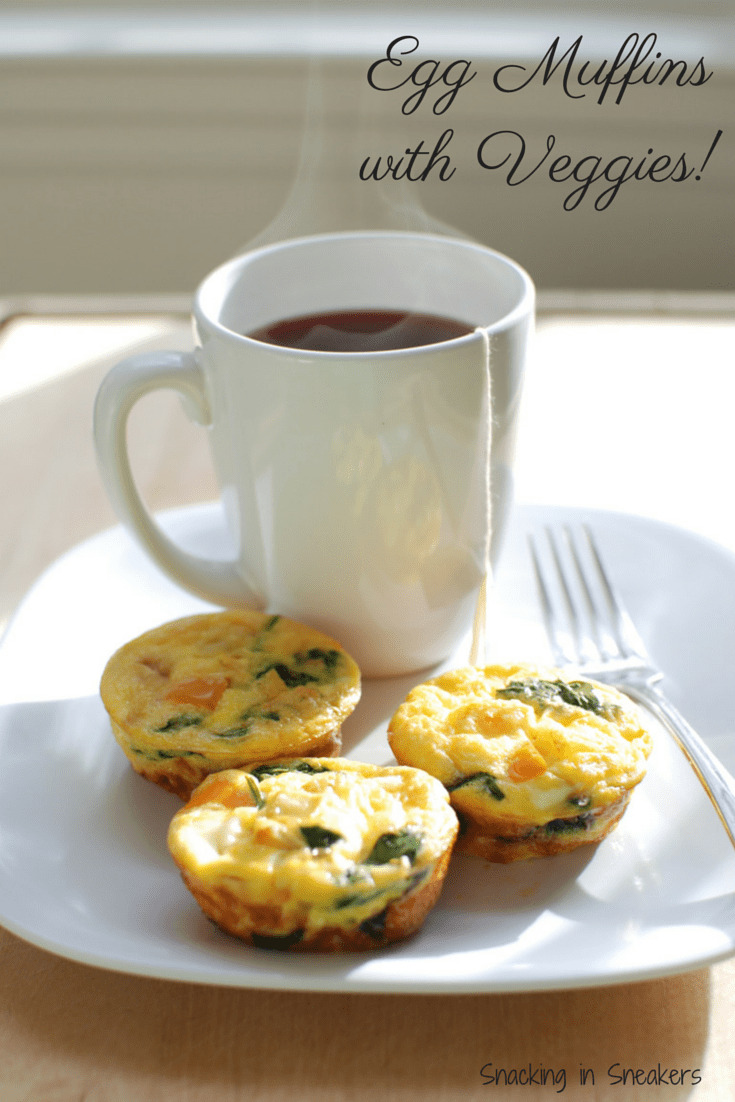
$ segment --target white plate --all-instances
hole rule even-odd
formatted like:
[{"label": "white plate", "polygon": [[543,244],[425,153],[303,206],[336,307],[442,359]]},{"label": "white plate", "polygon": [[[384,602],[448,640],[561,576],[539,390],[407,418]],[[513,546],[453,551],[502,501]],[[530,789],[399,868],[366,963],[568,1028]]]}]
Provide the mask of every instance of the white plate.
[{"label": "white plate", "polygon": [[[15,616],[0,649],[0,920],[11,932],[62,956],[111,969],[179,980],[246,987],[331,991],[441,993],[539,990],[632,981],[703,966],[735,952],[735,855],[704,792],[671,741],[661,732],[646,776],[617,831],[601,844],[551,859],[500,867],[471,858],[455,858],[442,897],[418,936],[403,945],[369,955],[294,956],[249,948],[219,931],[203,917],[167,855],[166,827],[179,801],[133,774],[115,743],[97,695],[98,679],[107,657],[120,643],[156,623],[207,607],[165,580],[118,527],[72,550],[40,579]],[[522,536],[529,527],[555,520],[585,520],[597,530],[603,550],[652,650],[670,674],[671,695],[731,768],[735,762],[730,663],[735,652],[735,556],[693,535],[643,519],[591,510],[518,508],[498,577],[491,617],[493,657],[547,658]],[[367,683],[360,706],[345,726],[345,752],[357,758],[387,763],[386,722],[415,678]],[[219,513],[213,505],[166,513],[165,527],[194,551],[223,546]]]}]

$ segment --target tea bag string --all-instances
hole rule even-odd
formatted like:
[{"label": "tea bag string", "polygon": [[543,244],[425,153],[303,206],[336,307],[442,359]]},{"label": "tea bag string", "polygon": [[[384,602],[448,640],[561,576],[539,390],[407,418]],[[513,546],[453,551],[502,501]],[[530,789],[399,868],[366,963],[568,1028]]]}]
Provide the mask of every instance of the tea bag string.
[{"label": "tea bag string", "polygon": [[481,335],[484,343],[485,365],[485,406],[487,417],[484,464],[485,478],[485,504],[486,516],[483,578],[479,589],[473,620],[469,659],[469,664],[473,666],[483,666],[487,664],[487,607],[492,576],[492,569],[490,561],[490,545],[492,518],[491,499],[491,465],[492,419],[492,395],[490,361],[491,353],[489,335],[486,330],[478,327],[475,332]]}]

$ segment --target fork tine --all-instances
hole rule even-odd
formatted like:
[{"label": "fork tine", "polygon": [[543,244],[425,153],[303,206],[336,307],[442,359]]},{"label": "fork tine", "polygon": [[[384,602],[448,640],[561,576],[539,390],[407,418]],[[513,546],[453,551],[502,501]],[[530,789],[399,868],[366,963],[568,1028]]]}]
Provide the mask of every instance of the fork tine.
[{"label": "fork tine", "polygon": [[569,637],[565,626],[557,615],[555,605],[551,598],[545,579],[545,575],[541,565],[540,556],[535,539],[529,534],[528,538],[529,548],[538,590],[542,616],[554,659],[557,665],[565,665],[572,662],[574,656],[568,641]]},{"label": "fork tine", "polygon": [[618,662],[636,658],[649,662],[645,646],[617,594],[603,565],[601,554],[589,528],[583,524],[578,532],[565,525],[559,533],[547,526],[544,530],[546,554],[542,554],[540,539],[527,536],[538,589],[543,620],[556,665],[598,667],[609,662]]},{"label": "fork tine", "polygon": [[573,664],[599,663],[601,654],[595,629],[594,607],[590,600],[589,593],[584,584],[584,577],[569,528],[564,529],[564,540],[555,534],[552,529],[547,528],[546,533],[550,548],[561,596],[569,622],[574,643],[574,650],[570,652],[569,659]]},{"label": "fork tine", "polygon": [[[579,662],[585,650],[584,639],[578,606],[574,600],[565,568],[562,562],[562,556],[554,533],[551,528],[546,527],[546,536],[554,563],[560,593],[566,612],[574,642],[575,648],[570,654],[568,661]],[[586,653],[583,657],[589,657]]]},{"label": "fork tine", "polygon": [[[589,626],[599,655],[603,660],[610,659],[620,654],[619,642],[606,626],[610,618],[610,607],[602,609],[599,597],[599,587],[591,584],[589,567],[585,565],[578,543],[570,528],[566,526],[564,530],[568,544],[578,586],[586,604]],[[587,526],[582,526],[582,531],[587,538],[588,552],[585,558],[593,561],[598,572],[598,581],[601,564],[600,558],[590,547],[591,535]],[[605,577],[606,585],[602,586],[605,595],[613,593]]]},{"label": "fork tine", "polygon": [[566,561],[570,557],[560,546],[552,529],[547,527],[544,532],[551,562],[544,569],[544,561],[537,546],[532,546],[532,556],[546,629],[555,662],[559,665],[577,665],[581,663],[600,662],[600,651],[590,631],[590,618],[584,616],[584,609],[580,607],[578,587]]},{"label": "fork tine", "polygon": [[600,584],[605,596],[616,630],[616,641],[622,654],[626,657],[636,657],[648,660],[646,647],[633,622],[626,610],[613,586],[603,565],[599,550],[590,530],[587,526],[583,526],[583,530],[599,580]]}]

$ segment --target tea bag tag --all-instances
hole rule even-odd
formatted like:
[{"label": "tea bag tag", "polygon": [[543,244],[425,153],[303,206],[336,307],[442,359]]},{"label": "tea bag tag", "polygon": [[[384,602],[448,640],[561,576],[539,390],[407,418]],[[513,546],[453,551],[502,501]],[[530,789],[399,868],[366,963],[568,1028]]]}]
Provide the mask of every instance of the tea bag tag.
[{"label": "tea bag tag", "polygon": [[469,658],[469,665],[481,667],[487,665],[487,610],[492,574],[490,559],[490,547],[492,524],[492,515],[490,489],[490,463],[492,432],[492,401],[490,359],[490,340],[488,332],[479,326],[475,331],[484,339],[486,371],[485,375],[486,395],[485,407],[488,412],[488,419],[486,439],[485,469],[486,487],[486,514],[487,518],[484,560],[484,574],[477,598],[473,622]]}]

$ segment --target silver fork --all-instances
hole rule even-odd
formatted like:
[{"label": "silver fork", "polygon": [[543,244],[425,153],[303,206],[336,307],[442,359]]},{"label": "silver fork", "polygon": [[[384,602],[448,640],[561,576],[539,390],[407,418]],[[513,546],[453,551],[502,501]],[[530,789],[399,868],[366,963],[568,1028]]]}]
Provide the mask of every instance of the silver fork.
[{"label": "silver fork", "polygon": [[540,538],[529,536],[529,542],[545,626],[556,664],[561,667],[573,666],[576,671],[598,681],[615,686],[649,710],[670,732],[688,759],[714,806],[731,841],[735,847],[735,781],[697,733],[665,696],[660,687],[663,674],[654,666],[632,621],[610,581],[589,528],[583,527],[576,535],[567,527],[560,535],[546,528],[547,553],[543,554]]}]

